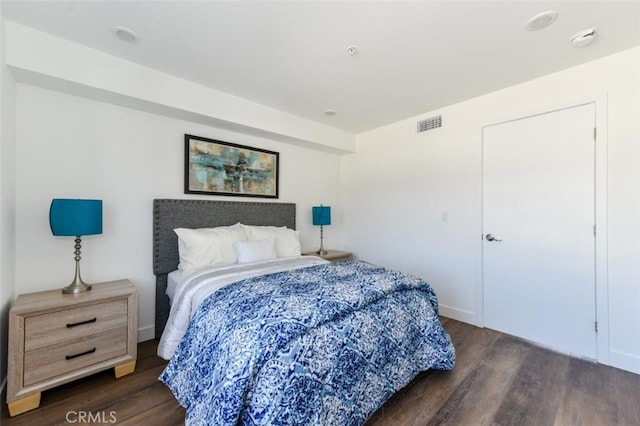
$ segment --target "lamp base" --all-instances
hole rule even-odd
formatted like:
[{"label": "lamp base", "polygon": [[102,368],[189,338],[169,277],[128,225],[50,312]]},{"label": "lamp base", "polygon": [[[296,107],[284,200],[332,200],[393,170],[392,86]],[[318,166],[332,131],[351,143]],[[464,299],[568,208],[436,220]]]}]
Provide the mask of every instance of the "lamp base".
[{"label": "lamp base", "polygon": [[316,255],[317,254],[321,256],[325,255],[328,253],[327,250],[324,249],[323,240],[323,225],[320,225],[320,238],[321,240],[319,250],[316,251]]},{"label": "lamp base", "polygon": [[74,282],[69,285],[68,286],[63,288],[62,291],[63,294],[75,294],[90,290],[92,289],[92,286],[82,282],[78,284]]},{"label": "lamp base", "polygon": [[79,263],[80,261],[79,250],[77,247],[76,258],[76,268],[74,280],[67,286],[62,289],[62,294],[75,294],[90,290],[91,290],[92,286],[87,284],[82,281],[80,274],[80,268]]}]

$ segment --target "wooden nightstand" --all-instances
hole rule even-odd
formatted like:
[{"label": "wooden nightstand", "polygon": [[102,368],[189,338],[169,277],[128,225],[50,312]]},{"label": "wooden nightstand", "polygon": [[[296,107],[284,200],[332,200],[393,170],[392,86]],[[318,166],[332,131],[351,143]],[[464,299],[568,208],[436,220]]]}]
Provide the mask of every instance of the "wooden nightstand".
[{"label": "wooden nightstand", "polygon": [[115,378],[134,372],[137,354],[137,292],[135,287],[128,279],[98,284],[94,284],[92,290],[76,294],[62,294],[61,289],[28,294],[18,296],[9,313],[9,337],[7,401],[10,415],[14,416],[38,407],[42,391],[115,366]]},{"label": "wooden nightstand", "polygon": [[350,252],[334,250],[327,250],[327,254],[323,255],[318,255],[315,251],[303,253],[303,255],[308,256],[308,255],[313,256],[317,256],[329,261],[333,262],[340,261],[352,260],[353,254]]}]

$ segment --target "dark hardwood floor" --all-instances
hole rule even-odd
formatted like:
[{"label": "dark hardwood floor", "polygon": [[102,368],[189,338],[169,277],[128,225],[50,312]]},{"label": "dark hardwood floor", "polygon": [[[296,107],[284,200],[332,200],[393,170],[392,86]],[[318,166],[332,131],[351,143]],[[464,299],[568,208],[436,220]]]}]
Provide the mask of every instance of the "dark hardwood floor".
[{"label": "dark hardwood floor", "polygon": [[[367,422],[367,426],[439,425],[595,425],[640,425],[640,376],[613,368],[594,364],[543,349],[519,339],[486,329],[482,329],[443,317],[442,323],[452,337],[458,355],[455,369],[449,372],[433,371],[423,373],[393,397]],[[111,370],[44,392],[40,408],[9,419],[5,403],[2,410],[1,425],[39,425],[88,424],[87,419],[95,420],[91,424],[148,425],[180,425],[184,423],[184,409],[179,406],[168,389],[157,380],[166,362],[155,355],[157,341],[139,343],[137,368],[134,373],[116,380]]]}]

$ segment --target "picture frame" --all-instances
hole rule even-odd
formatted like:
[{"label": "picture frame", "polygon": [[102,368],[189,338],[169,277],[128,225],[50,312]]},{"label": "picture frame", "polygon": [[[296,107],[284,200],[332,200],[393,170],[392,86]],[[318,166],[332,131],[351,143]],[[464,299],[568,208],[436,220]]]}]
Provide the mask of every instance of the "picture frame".
[{"label": "picture frame", "polygon": [[184,190],[185,194],[197,194],[273,198],[279,198],[279,153],[272,151],[191,135],[185,133],[185,143]]}]

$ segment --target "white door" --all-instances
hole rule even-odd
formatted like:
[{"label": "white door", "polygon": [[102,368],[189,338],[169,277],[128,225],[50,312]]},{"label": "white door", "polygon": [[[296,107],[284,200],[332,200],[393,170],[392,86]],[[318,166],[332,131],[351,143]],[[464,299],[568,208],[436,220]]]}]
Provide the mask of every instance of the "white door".
[{"label": "white door", "polygon": [[484,319],[486,327],[534,341],[566,353],[596,359],[596,348],[594,204],[595,200],[594,166],[595,156],[595,104],[588,104],[485,127],[483,133],[483,259]]}]

